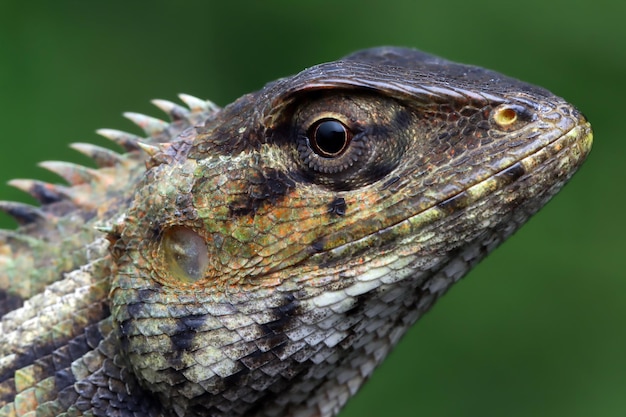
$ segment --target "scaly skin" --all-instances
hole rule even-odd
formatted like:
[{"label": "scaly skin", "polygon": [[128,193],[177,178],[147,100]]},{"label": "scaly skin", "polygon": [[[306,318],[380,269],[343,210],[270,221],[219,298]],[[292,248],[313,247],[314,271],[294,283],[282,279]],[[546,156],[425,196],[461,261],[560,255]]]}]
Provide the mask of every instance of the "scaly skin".
[{"label": "scaly skin", "polygon": [[38,208],[6,202],[0,205],[22,223],[18,230],[0,232],[0,416],[32,415],[165,416],[335,416],[394,346],[402,335],[448,288],[537,211],[562,187],[587,156],[593,139],[589,124],[575,108],[547,91],[483,69],[456,64],[417,51],[380,47],[311,68],[243,97],[223,109],[184,95],[188,109],[163,101],[155,102],[173,118],[171,124],[136,114],[127,115],[145,130],[147,139],[108,129],[100,132],[125,147],[124,155],[81,143],[75,148],[95,158],[99,170],[55,162],[44,165],[69,181],[69,187],[16,179],[13,184],[36,196],[43,204]]}]

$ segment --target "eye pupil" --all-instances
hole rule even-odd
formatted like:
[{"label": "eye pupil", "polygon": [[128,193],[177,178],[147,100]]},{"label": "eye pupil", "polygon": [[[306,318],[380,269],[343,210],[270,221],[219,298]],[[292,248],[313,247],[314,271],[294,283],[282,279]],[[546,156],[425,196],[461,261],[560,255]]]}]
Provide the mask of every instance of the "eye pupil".
[{"label": "eye pupil", "polygon": [[311,129],[312,134],[308,135],[312,149],[314,152],[323,157],[331,158],[339,155],[345,151],[351,139],[351,133],[345,125],[337,120],[333,119],[323,119],[314,124]]}]

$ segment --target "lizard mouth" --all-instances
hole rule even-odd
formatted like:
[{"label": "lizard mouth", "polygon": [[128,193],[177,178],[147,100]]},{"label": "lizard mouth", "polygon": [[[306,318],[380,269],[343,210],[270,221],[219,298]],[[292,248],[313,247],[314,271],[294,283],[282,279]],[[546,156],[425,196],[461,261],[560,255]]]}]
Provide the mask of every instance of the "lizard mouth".
[{"label": "lizard mouth", "polygon": [[[570,130],[553,141],[507,166],[485,179],[472,185],[458,193],[438,203],[435,207],[449,211],[454,211],[469,205],[497,190],[501,189],[523,177],[542,176],[537,183],[544,183],[554,179],[558,189],[553,194],[557,192],[585,160],[591,149],[593,141],[593,135],[590,124],[586,121],[577,125]],[[541,190],[537,189],[535,194],[540,194]]]},{"label": "lizard mouth", "polygon": [[[519,206],[523,206],[530,215],[536,212],[563,187],[585,160],[591,149],[593,141],[593,135],[590,124],[583,118],[579,123],[567,132],[529,154],[517,160],[486,178],[443,200],[406,220],[415,226],[427,224],[438,218],[444,218],[455,212],[478,205],[488,196],[498,193],[498,198],[493,200],[493,205],[507,206],[512,212]],[[389,227],[395,228],[398,224]]]},{"label": "lizard mouth", "polygon": [[[563,186],[583,163],[592,148],[593,136],[590,124],[582,116],[577,124],[568,131],[488,176],[424,209],[417,213],[360,238],[360,239],[319,252],[314,257],[322,257],[327,262],[336,259],[345,259],[346,252],[355,253],[365,253],[373,247],[384,248],[387,244],[405,246],[407,252],[421,253],[423,242],[445,235],[444,228],[459,245],[474,240],[469,231],[482,233],[520,212],[527,219],[549,201]],[[447,252],[443,248],[446,244],[440,241],[440,245],[431,245],[431,252]],[[515,225],[524,223],[515,221]],[[438,250],[434,246],[442,246]]]}]

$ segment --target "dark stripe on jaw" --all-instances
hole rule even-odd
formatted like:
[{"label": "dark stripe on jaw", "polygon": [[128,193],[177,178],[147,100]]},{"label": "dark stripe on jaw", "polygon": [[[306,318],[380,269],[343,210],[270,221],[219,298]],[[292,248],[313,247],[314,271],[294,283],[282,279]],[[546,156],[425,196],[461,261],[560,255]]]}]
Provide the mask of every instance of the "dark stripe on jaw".
[{"label": "dark stripe on jaw", "polygon": [[442,210],[449,214],[453,213],[468,206],[470,201],[466,191],[463,191],[437,204],[437,207]]},{"label": "dark stripe on jaw", "polygon": [[369,291],[354,297],[354,302],[352,306],[346,311],[343,314],[348,317],[352,316],[361,315],[363,314],[366,308],[367,304],[375,295],[375,291]]},{"label": "dark stripe on jaw", "polygon": [[[302,314],[300,302],[290,293],[286,293],[283,297],[281,305],[270,309],[274,320],[258,326],[264,335],[255,341],[256,346],[263,352],[282,350],[289,340],[285,333],[300,324],[296,318]],[[254,352],[247,356],[254,356]]]},{"label": "dark stripe on jaw", "polygon": [[283,295],[282,304],[277,307],[271,308],[271,312],[274,317],[273,321],[261,325],[261,329],[265,335],[279,335],[287,339],[285,335],[286,332],[300,325],[300,322],[296,319],[304,313],[300,301],[291,293],[287,293]]},{"label": "dark stripe on jaw", "polygon": [[493,176],[496,178],[501,186],[508,185],[514,182],[526,173],[526,170],[520,162],[518,162],[498,173]]},{"label": "dark stripe on jaw", "polygon": [[207,315],[197,315],[177,318],[176,328],[173,334],[169,335],[171,346],[171,354],[170,363],[173,369],[177,370],[182,369],[185,365],[183,362],[184,353],[191,350],[195,337],[198,333],[197,330],[201,328],[205,322]]},{"label": "dark stripe on jaw", "polygon": [[[520,162],[518,162],[495,174],[493,178],[498,181],[498,186],[501,188],[513,183],[525,174],[526,170]],[[463,191],[437,204],[437,207],[449,214],[453,213],[468,206],[470,201],[467,192]]]},{"label": "dark stripe on jaw", "polygon": [[182,353],[184,351],[188,351],[192,346],[193,341],[198,329],[202,327],[206,320],[207,315],[198,315],[192,316],[182,317],[177,320],[176,330],[174,334],[170,335],[170,339],[172,343],[173,351]]}]

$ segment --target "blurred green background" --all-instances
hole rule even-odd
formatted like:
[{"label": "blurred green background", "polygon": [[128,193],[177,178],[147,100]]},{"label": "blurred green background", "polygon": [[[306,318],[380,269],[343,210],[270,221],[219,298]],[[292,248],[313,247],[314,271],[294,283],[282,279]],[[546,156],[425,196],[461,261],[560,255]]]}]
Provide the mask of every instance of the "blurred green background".
[{"label": "blurred green background", "polygon": [[[89,163],[65,145],[74,141],[105,142],[93,133],[95,128],[108,127],[135,130],[119,113],[129,110],[161,116],[147,101],[154,97],[173,99],[180,91],[211,99],[222,105],[277,78],[364,47],[389,44],[415,47],[455,60],[488,67],[547,88],[573,102],[589,117],[595,129],[595,145],[589,160],[570,185],[533,220],[440,301],[433,311],[420,321],[340,416],[626,416],[626,250],[624,108],[626,88],[626,1],[525,0],[516,2],[455,0],[426,2],[412,1],[218,2],[125,1],[89,2],[82,1],[22,2],[4,0],[0,4],[0,198],[30,201],[23,194],[4,185],[11,177],[59,180],[34,165],[40,160],[55,159]],[[0,226],[13,227],[12,221],[3,215]]]}]

